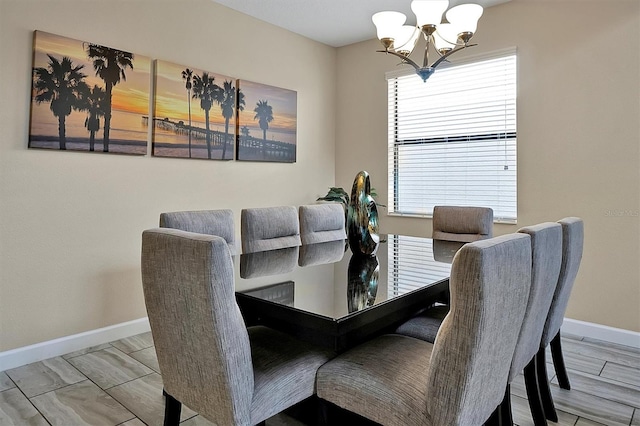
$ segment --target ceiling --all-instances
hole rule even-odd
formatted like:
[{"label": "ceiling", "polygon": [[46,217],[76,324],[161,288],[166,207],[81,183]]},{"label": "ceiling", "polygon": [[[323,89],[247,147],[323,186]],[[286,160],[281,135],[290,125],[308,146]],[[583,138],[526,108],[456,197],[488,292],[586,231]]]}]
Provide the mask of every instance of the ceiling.
[{"label": "ceiling", "polygon": [[[415,24],[414,16],[411,10],[409,0],[212,0],[215,2],[256,18],[333,47],[339,47],[370,39],[375,37],[375,28],[370,17],[377,12],[385,10],[395,10],[407,14],[407,23]],[[485,7],[484,8],[510,1],[511,0],[471,0]],[[468,0],[450,0],[450,7],[470,1]]]}]

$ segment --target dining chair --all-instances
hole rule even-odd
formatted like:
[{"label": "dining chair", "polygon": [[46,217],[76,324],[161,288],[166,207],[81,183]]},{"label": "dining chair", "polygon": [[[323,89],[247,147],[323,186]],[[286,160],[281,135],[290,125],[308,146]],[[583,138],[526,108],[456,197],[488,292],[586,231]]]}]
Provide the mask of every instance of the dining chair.
[{"label": "dining chair", "polygon": [[502,400],[518,336],[524,316],[531,280],[531,249],[530,236],[523,234],[511,234],[464,245],[454,258],[450,277],[451,295],[451,309],[444,321],[433,344],[406,336],[391,334],[381,336],[345,352],[322,366],[317,372],[317,393],[319,398],[384,425],[480,425],[486,422],[495,411]]},{"label": "dining chair", "polygon": [[232,210],[228,209],[221,209],[217,210],[183,211],[160,213],[160,227],[179,229],[185,231],[219,236],[225,239],[232,255],[238,254],[239,248],[235,235],[234,219]]},{"label": "dining chair", "polygon": [[558,221],[562,228],[562,261],[558,281],[550,308],[547,316],[538,351],[536,357],[538,384],[545,414],[548,420],[557,422],[557,415],[551,393],[546,367],[546,347],[550,346],[552,358],[559,385],[562,389],[570,390],[570,384],[564,361],[561,344],[561,336],[560,331],[571,292],[581,263],[584,241],[584,223],[582,219],[577,217],[567,217]]},{"label": "dining chair", "polygon": [[248,253],[244,253],[240,255],[240,268],[239,270],[241,278],[254,278],[264,276],[268,276],[287,273],[293,271],[296,267],[299,255],[299,247],[287,247],[281,249]]},{"label": "dining chair", "polygon": [[[560,271],[562,256],[562,227],[557,223],[548,222],[532,226],[522,228],[517,232],[527,234],[531,237],[532,255],[532,282],[524,319],[511,365],[508,382],[501,408],[503,421],[512,425],[512,416],[510,400],[510,385],[519,373],[524,371],[526,392],[535,426],[546,424],[536,373],[536,358],[545,323],[556,287]],[[434,342],[439,328],[448,310],[447,305],[436,305],[402,324],[396,329],[396,333],[410,336],[430,342]]]},{"label": "dining chair", "polygon": [[334,203],[329,204],[325,204],[303,205],[299,207],[300,233],[302,245],[347,239],[345,228],[345,212],[342,204]]},{"label": "dining chair", "polygon": [[233,263],[226,242],[221,237],[163,228],[143,231],[141,265],[144,297],[164,387],[166,399],[164,425],[178,425],[182,403],[196,411],[206,419],[220,425],[248,425],[257,424],[285,409],[315,394],[315,378],[318,367],[330,359],[331,353],[299,341],[285,334],[263,326],[246,327],[235,299]]},{"label": "dining chair", "polygon": [[432,229],[432,238],[451,241],[470,242],[493,237],[493,209],[485,207],[453,206],[435,206],[433,210]]},{"label": "dining chair", "polygon": [[243,253],[248,253],[300,246],[301,244],[299,219],[298,218],[298,210],[292,206],[279,206],[277,207],[255,208],[243,209],[241,212],[241,240]]},{"label": "dining chair", "polygon": [[326,204],[312,204],[300,206],[298,210],[300,218],[300,238],[303,244],[309,244],[322,243],[328,241],[347,240],[347,233],[345,223],[345,214],[343,204],[333,203]]},{"label": "dining chair", "polygon": [[510,369],[504,399],[501,405],[503,424],[513,425],[511,406],[510,385],[517,376],[524,371],[525,386],[529,405],[534,425],[539,426],[547,424],[539,390],[536,371],[536,355],[538,351],[545,323],[556,288],[561,266],[562,256],[562,228],[558,223],[548,222],[521,228],[517,232],[529,235],[531,239],[532,255],[532,263],[531,284],[528,301]]}]

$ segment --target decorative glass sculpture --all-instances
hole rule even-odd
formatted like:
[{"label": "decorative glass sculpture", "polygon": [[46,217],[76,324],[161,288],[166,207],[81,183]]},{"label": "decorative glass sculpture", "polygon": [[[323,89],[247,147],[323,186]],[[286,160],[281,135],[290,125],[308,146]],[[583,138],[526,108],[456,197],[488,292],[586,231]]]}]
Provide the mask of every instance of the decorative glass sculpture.
[{"label": "decorative glass sculpture", "polygon": [[371,195],[371,191],[369,174],[365,171],[360,171],[356,176],[353,184],[348,208],[347,223],[347,230],[349,245],[352,251],[355,255],[360,254],[370,255],[375,254],[379,245],[380,239],[378,232],[378,215],[376,203]]}]

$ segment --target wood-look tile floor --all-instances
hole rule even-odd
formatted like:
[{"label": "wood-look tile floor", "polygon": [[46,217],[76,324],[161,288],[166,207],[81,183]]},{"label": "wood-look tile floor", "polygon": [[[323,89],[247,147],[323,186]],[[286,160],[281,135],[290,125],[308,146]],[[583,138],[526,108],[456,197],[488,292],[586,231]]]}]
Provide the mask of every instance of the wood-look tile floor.
[{"label": "wood-look tile floor", "polygon": [[[125,426],[162,425],[164,409],[163,387],[151,334],[144,333],[139,335],[5,371],[0,373],[0,425],[60,425],[64,426],[97,425],[121,425]],[[623,425],[640,426],[640,349],[607,343],[577,336],[564,336],[562,343],[572,387],[570,391],[559,389],[552,364],[546,364],[559,417],[559,426]],[[512,385],[512,405],[515,425],[532,426],[522,375]],[[267,426],[300,426],[314,423],[303,419],[313,417],[313,412],[300,416],[300,408],[267,419]],[[183,426],[211,426],[212,424],[188,408],[183,408],[181,421]],[[356,420],[350,419],[341,424],[353,425]]]}]

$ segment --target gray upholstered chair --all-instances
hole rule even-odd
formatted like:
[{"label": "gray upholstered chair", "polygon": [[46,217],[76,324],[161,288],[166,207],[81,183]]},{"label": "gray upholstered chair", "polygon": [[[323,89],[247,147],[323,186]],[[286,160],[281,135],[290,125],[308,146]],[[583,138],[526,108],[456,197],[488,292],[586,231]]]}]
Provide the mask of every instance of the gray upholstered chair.
[{"label": "gray upholstered chair", "polygon": [[556,288],[562,260],[562,227],[557,223],[548,222],[522,228],[517,232],[527,234],[531,237],[532,255],[532,280],[529,297],[522,326],[511,365],[505,396],[501,407],[503,424],[513,424],[510,400],[510,385],[519,373],[524,372],[525,384],[528,401],[535,426],[546,425],[546,421],[538,386],[536,371],[536,356],[546,320]]},{"label": "gray upholstered chair", "polygon": [[516,343],[523,319],[531,281],[531,245],[529,235],[511,234],[465,245],[454,258],[451,274],[451,309],[441,326],[434,344],[402,335],[384,335],[346,352],[322,366],[317,373],[317,393],[320,398],[384,425],[481,425],[490,417],[502,400]]},{"label": "gray upholstered chair", "polygon": [[144,231],[142,237],[142,278],[145,302],[164,385],[166,401],[165,414],[165,425],[178,425],[182,403],[186,404],[205,418],[219,425],[255,425],[314,394],[317,368],[331,358],[330,352],[306,344],[284,334],[262,326],[246,328],[234,295],[234,275],[232,261],[226,242],[222,237],[162,228]]},{"label": "gray upholstered chair", "polygon": [[299,207],[299,213],[301,241],[303,245],[327,242],[327,241],[346,240],[347,237],[345,229],[345,214],[343,206],[337,203],[326,204],[304,205]]},{"label": "gray upholstered chair", "polygon": [[570,390],[570,384],[564,363],[561,344],[560,330],[569,299],[582,259],[584,239],[584,224],[582,219],[575,217],[568,217],[557,221],[562,227],[562,263],[557,285],[541,338],[540,347],[536,356],[538,384],[545,414],[548,420],[557,422],[557,416],[550,390],[547,374],[545,349],[549,345],[559,385],[562,389]]},{"label": "gray upholstered chair", "polygon": [[231,209],[221,209],[217,210],[185,211],[160,213],[160,227],[179,229],[185,231],[219,236],[225,239],[232,255],[239,254],[239,245],[235,237],[235,231],[233,213]]},{"label": "gray upholstered chair", "polygon": [[251,278],[288,273],[295,269],[298,260],[300,247],[289,247],[281,249],[240,254],[240,278]]},{"label": "gray upholstered chair", "polygon": [[298,216],[298,210],[292,206],[281,206],[275,207],[243,209],[241,212],[241,235],[242,249],[243,253],[250,253],[299,246],[301,245],[300,232],[300,228]]},{"label": "gray upholstered chair", "polygon": [[[532,248],[532,282],[524,319],[511,365],[508,381],[509,385],[524,369],[526,390],[531,411],[535,425],[546,424],[537,382],[535,357],[538,350],[546,318],[549,311],[560,271],[562,255],[562,229],[559,224],[548,222],[533,226],[521,228],[518,232],[530,235]],[[434,342],[438,330],[448,310],[448,306],[440,305],[428,309],[423,313],[405,322],[396,329],[396,333],[418,338],[430,342]],[[509,422],[512,418],[510,399],[510,387],[508,384],[501,407],[503,420]]]},{"label": "gray upholstered chair", "polygon": [[432,238],[451,241],[470,242],[493,237],[493,209],[485,207],[438,206],[435,206],[433,212],[432,229]]},{"label": "gray upholstered chair", "polygon": [[334,263],[340,261],[344,256],[346,245],[346,240],[336,240],[313,244],[303,244],[300,248],[298,263],[301,266],[310,266],[322,264]]}]

